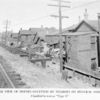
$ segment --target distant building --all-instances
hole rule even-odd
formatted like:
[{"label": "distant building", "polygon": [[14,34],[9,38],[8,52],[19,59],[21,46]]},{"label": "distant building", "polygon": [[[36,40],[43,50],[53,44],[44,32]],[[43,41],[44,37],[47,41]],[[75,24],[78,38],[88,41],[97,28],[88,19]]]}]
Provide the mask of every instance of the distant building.
[{"label": "distant building", "polygon": [[34,33],[38,33],[38,34],[41,38],[45,40],[46,35],[53,34],[51,33],[58,32],[56,31],[58,30],[53,27],[50,28],[46,27],[44,28],[42,25],[41,28],[30,28],[29,30]]},{"label": "distant building", "polygon": [[9,46],[11,46],[15,47],[19,45],[19,41],[18,38],[19,34],[18,33],[14,33],[9,31],[6,33],[7,32],[3,32],[1,38],[1,42]]},{"label": "distant building", "polygon": [[42,28],[31,28],[28,30],[24,30],[22,28],[19,32],[19,37],[21,42],[21,46],[24,47],[26,46],[27,48],[27,46],[39,43],[41,40],[44,41],[45,41],[45,35],[46,35],[53,32],[53,31],[57,31],[56,30],[55,28],[43,28],[43,26],[40,27]]},{"label": "distant building", "polygon": [[13,33],[9,34],[9,35],[6,40],[8,42],[6,44],[9,46],[15,47],[19,47],[21,42],[19,40],[19,34],[17,33]]},{"label": "distant building", "polygon": [[35,33],[34,33],[29,30],[20,30],[19,33],[19,41],[21,41],[21,47],[26,47],[33,44],[35,35],[37,34]]}]

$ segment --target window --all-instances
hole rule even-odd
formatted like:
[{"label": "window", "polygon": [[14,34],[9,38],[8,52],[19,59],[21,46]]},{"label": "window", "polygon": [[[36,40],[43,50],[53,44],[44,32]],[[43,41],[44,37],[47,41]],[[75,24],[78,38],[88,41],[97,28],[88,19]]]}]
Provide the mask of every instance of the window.
[{"label": "window", "polygon": [[91,36],[91,49],[94,50],[96,45],[96,41],[95,38],[96,40],[95,36]]},{"label": "window", "polygon": [[95,48],[96,43],[95,45],[95,43],[91,43],[91,49],[94,50]]},{"label": "window", "polygon": [[91,43],[95,43],[95,38],[96,40],[95,36],[91,36]]},{"label": "window", "polygon": [[91,61],[91,69],[94,71],[96,71],[97,67],[96,60],[96,58],[92,58]]}]

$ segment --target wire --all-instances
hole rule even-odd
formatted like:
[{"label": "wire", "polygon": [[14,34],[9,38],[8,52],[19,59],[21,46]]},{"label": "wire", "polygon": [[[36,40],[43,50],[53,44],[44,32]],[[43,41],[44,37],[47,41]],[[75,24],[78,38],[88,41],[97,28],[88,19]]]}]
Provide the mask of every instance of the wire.
[{"label": "wire", "polygon": [[[89,5],[95,3],[100,2],[100,0],[97,0],[90,2],[77,6],[74,7],[69,9],[69,11],[74,9],[78,8]],[[32,20],[36,20],[34,21],[39,20],[46,18],[51,16],[49,15],[45,15],[47,16],[45,16],[40,17]],[[63,10],[61,11],[65,11],[67,10]],[[55,12],[54,11],[54,13],[55,13]]]},{"label": "wire", "polygon": [[89,3],[82,4],[78,6],[73,7],[72,9],[73,9],[85,6],[95,3],[100,2],[99,0],[94,0],[96,1],[87,2]]},{"label": "wire", "polygon": [[[68,11],[66,12],[71,11],[75,9],[89,5],[95,3],[100,2],[100,0],[97,0],[90,2],[80,5],[73,7],[68,10],[67,10]],[[30,22],[32,22],[35,21],[33,22],[37,21],[50,17],[50,15],[51,14],[40,17],[30,20]],[[65,12],[66,10],[61,10],[63,11],[61,12]],[[56,13],[55,11],[54,13]],[[22,23],[21,22],[21,24],[22,24]]]}]

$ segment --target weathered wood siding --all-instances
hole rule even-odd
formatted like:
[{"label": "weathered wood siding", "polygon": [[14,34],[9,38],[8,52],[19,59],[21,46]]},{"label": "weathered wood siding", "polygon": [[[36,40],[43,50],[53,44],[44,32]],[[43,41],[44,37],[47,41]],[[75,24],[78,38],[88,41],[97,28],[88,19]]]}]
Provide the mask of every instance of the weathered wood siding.
[{"label": "weathered wood siding", "polygon": [[77,48],[78,52],[77,50],[78,54],[78,59],[81,66],[80,65],[80,69],[81,69],[88,72],[89,70],[90,72],[91,60],[91,46],[90,35],[80,35],[82,36],[78,36],[78,50]]},{"label": "weathered wood siding", "polygon": [[[96,62],[98,66],[97,48],[96,40],[96,36],[95,39],[95,47],[93,50],[91,47],[91,35],[87,34],[88,35],[81,35],[75,36],[71,36],[71,40],[70,38],[71,42],[70,40],[71,48],[69,54],[70,60],[70,64],[73,64],[73,66],[86,72],[91,72],[91,60],[92,58],[96,58]],[[68,44],[69,45],[67,42],[68,46],[67,44],[67,49],[69,49],[69,48]]]},{"label": "weathered wood siding", "polygon": [[22,43],[22,46],[27,46],[32,44],[33,42],[34,36],[32,35],[28,35],[30,36],[23,35],[23,37],[22,35],[20,39]]}]

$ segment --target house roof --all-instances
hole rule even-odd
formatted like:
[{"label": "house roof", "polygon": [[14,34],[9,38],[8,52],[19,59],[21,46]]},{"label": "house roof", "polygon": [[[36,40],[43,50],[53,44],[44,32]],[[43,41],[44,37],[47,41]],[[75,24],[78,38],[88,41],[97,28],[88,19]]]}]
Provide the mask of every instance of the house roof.
[{"label": "house roof", "polygon": [[44,29],[40,28],[30,28],[29,30],[33,32],[37,32],[44,31]]},{"label": "house roof", "polygon": [[43,34],[44,32],[45,31],[39,28],[31,28],[28,30],[20,30],[19,32],[21,37],[22,36],[32,36],[30,35],[35,36],[33,35],[37,34],[37,36],[44,40],[44,35]]},{"label": "house roof", "polygon": [[45,40],[45,37],[46,35],[55,33],[55,32],[58,30],[52,27],[50,28],[45,27],[47,28],[29,28],[31,29],[28,29],[34,33],[38,33],[39,36]]},{"label": "house roof", "polygon": [[63,32],[68,31],[74,32],[77,31],[77,30],[84,22],[87,26],[88,24],[88,28],[89,27],[94,31],[98,32],[98,21],[96,20],[90,20],[86,21],[84,20],[79,23],[75,25],[73,25],[63,30],[65,31]]},{"label": "house roof", "polygon": [[87,23],[93,27],[97,32],[98,30],[98,21],[96,20],[88,20]]},{"label": "house roof", "polygon": [[96,32],[95,35],[93,31],[93,33],[91,32],[75,32],[73,35],[73,32],[69,32],[67,33],[63,33],[62,36],[67,36],[65,35],[70,36],[74,36],[85,35],[98,36],[98,34]]},{"label": "house roof", "polygon": [[13,38],[18,38],[19,34],[17,33],[13,33],[11,34]]},{"label": "house roof", "polygon": [[21,30],[19,31],[20,35],[27,35],[34,34],[32,31],[28,30]]},{"label": "house roof", "polygon": [[44,29],[40,28],[30,28],[29,30],[33,33],[38,33],[39,36],[43,38],[46,36],[44,35],[48,32]]}]

